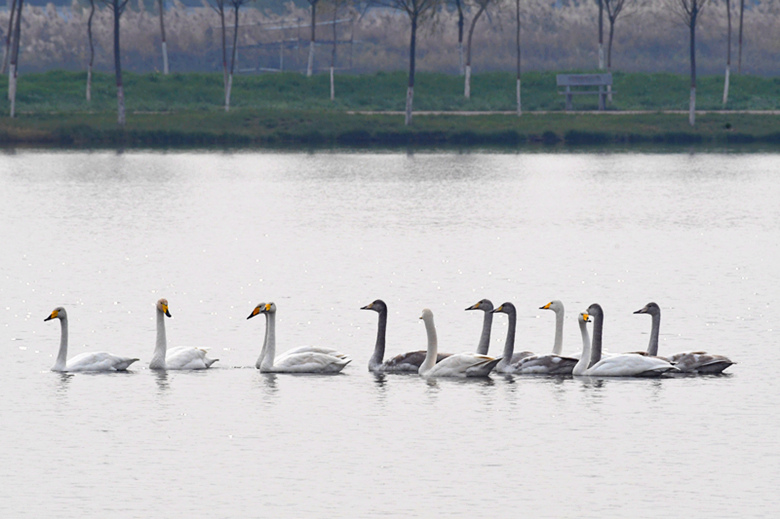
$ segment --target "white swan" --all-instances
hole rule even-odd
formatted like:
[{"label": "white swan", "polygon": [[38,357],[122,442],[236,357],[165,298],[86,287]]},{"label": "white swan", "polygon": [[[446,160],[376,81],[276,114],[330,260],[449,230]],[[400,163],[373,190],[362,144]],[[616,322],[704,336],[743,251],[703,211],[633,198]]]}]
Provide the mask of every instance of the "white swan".
[{"label": "white swan", "polygon": [[558,355],[562,355],[562,343],[564,319],[565,312],[563,303],[558,300],[554,300],[539,308],[553,311],[555,313],[556,323],[554,345],[552,353]]},{"label": "white swan", "polygon": [[[643,376],[648,377],[662,375],[667,372],[678,371],[672,364],[659,358],[632,353],[620,354],[601,359],[603,322],[604,318],[602,308],[597,304],[591,304],[585,315],[594,317],[594,330],[591,344],[590,361],[589,366],[584,375],[588,376],[617,377]],[[582,356],[586,356],[584,351]]]},{"label": "white swan", "polygon": [[581,334],[583,346],[582,347],[582,352],[578,361],[572,371],[572,375],[577,376],[584,375],[590,362],[590,355],[591,343],[588,330],[587,329],[587,322],[590,322],[589,316],[585,313],[580,313],[578,317],[578,322]]},{"label": "white swan", "polygon": [[278,358],[275,358],[276,343],[275,338],[275,321],[276,305],[272,303],[261,303],[255,307],[246,319],[250,319],[260,314],[264,314],[266,318],[266,328],[262,350],[255,367],[265,373],[339,373],[351,360],[346,355],[330,348],[323,348],[308,346],[304,346],[287,351]]},{"label": "white swan", "polygon": [[[371,310],[379,313],[378,322],[377,337],[373,354],[369,361],[369,371],[376,373],[417,373],[426,355],[426,351],[422,350],[403,353],[396,356],[384,362],[386,331],[388,310],[384,301],[378,299],[368,305],[361,307],[361,310]],[[447,353],[438,353],[437,358],[437,362],[450,355]]]},{"label": "white swan", "polygon": [[487,376],[500,359],[496,359],[488,356],[470,352],[466,353],[453,354],[436,363],[438,344],[432,311],[426,308],[422,312],[420,319],[424,320],[428,341],[427,354],[419,369],[419,374],[425,377],[482,377]]},{"label": "white swan", "polygon": [[[692,352],[683,352],[675,354],[666,358],[677,368],[684,373],[716,374],[722,372],[727,368],[735,363],[725,356],[712,354],[702,351],[694,351]],[[646,354],[652,356],[657,356],[661,313],[660,308],[655,302],[650,302],[641,309],[634,312],[634,314],[648,314],[652,316],[651,333]]]},{"label": "white swan", "polygon": [[156,329],[157,333],[155,350],[149,365],[150,369],[161,370],[193,370],[206,369],[219,360],[208,358],[206,349],[191,347],[177,347],[168,349],[166,335],[164,318],[171,317],[167,299],[162,298],[156,302]]},{"label": "white swan", "polygon": [[504,313],[508,315],[509,323],[504,351],[501,359],[496,367],[496,371],[508,374],[532,374],[565,375],[571,374],[573,367],[577,363],[577,359],[554,354],[533,355],[525,356],[515,363],[513,354],[516,329],[516,309],[512,303],[507,302],[495,309],[493,313]]},{"label": "white swan", "polygon": [[58,372],[89,371],[125,371],[133,363],[140,359],[135,358],[121,357],[105,352],[80,353],[67,361],[68,337],[68,322],[67,313],[63,307],[56,307],[44,321],[48,321],[54,319],[59,319],[61,324],[61,336],[59,352],[55,363],[51,370]]}]

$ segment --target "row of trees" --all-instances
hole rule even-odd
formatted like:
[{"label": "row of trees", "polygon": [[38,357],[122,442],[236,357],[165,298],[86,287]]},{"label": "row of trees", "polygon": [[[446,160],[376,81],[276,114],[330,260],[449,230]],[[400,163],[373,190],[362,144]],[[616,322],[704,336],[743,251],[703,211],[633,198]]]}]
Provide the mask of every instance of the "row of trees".
[{"label": "row of trees", "polygon": [[[499,18],[511,9],[514,20],[518,115],[521,111],[521,19],[533,24],[542,25],[528,10],[532,0],[515,0],[512,5],[505,0],[469,0],[424,0],[375,0],[370,6],[403,13],[408,22],[409,81],[407,91],[406,123],[411,125],[418,40],[418,30],[434,28],[450,12],[457,12],[458,53],[461,72],[464,76],[464,98],[470,98],[471,91],[472,45],[476,27],[481,19],[494,17]],[[222,63],[226,111],[230,106],[230,97],[238,45],[240,10],[250,0],[212,0],[211,7],[219,15],[222,53]],[[598,44],[599,68],[612,69],[612,52],[616,23],[621,14],[637,12],[647,4],[646,0],[594,0],[593,5],[598,8]],[[669,11],[681,15],[690,32],[691,96],[691,123],[694,123],[696,65],[695,40],[697,26],[704,6],[718,0],[666,0]],[[113,21],[114,67],[116,74],[119,122],[124,125],[124,99],[121,74],[120,20],[128,5],[128,0],[99,0],[111,12]],[[5,50],[10,59],[13,73],[9,78],[9,95],[13,114],[16,79],[18,68],[19,33],[21,26],[22,0],[14,0]],[[334,17],[330,73],[331,77],[331,98],[335,97],[334,68],[336,49],[336,20],[339,10],[365,15],[368,6],[364,4],[349,4],[347,0],[324,0]],[[306,75],[313,75],[316,38],[317,16],[319,0],[308,0],[310,15],[310,36]],[[90,0],[90,10],[87,25],[89,52],[86,99],[90,99],[91,75],[94,59],[92,24],[95,11],[94,0]],[[157,0],[160,28],[161,51],[164,75],[169,71],[163,0]],[[724,106],[727,101],[730,69],[731,37],[731,0],[722,0],[725,4],[728,17],[728,43],[726,76],[724,87]],[[734,0],[740,2],[739,55],[741,64],[742,18],[745,0]],[[232,43],[228,44],[228,31],[226,19],[232,14]],[[604,46],[604,17],[609,24],[606,57]],[[467,16],[471,15],[465,37],[464,50],[464,32]]]}]

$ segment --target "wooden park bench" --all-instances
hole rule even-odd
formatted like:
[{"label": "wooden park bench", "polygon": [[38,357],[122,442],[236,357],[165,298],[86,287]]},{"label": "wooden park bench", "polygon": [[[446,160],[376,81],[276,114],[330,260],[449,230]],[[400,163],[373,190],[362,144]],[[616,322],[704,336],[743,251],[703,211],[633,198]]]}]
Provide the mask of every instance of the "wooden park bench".
[{"label": "wooden park bench", "polygon": [[[558,91],[559,94],[566,96],[565,105],[565,109],[568,111],[572,110],[572,95],[594,94],[598,94],[599,98],[598,110],[605,110],[607,94],[611,94],[612,76],[610,72],[605,74],[557,74],[557,87],[565,87],[564,91]],[[593,88],[598,86],[598,90]]]}]

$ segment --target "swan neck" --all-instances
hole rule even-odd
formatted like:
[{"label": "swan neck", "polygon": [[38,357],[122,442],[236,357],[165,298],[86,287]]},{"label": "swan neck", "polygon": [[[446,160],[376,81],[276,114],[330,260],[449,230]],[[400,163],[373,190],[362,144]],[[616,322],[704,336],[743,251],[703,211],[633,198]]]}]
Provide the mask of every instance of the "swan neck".
[{"label": "swan neck", "polygon": [[52,369],[54,371],[64,371],[66,367],[68,343],[68,322],[67,317],[60,319],[61,331],[60,346],[55,364]]},{"label": "swan neck", "polygon": [[508,313],[508,326],[506,339],[503,354],[503,360],[507,363],[511,363],[512,357],[514,352],[516,328],[516,313]]},{"label": "swan neck", "polygon": [[257,362],[257,367],[262,371],[271,371],[273,368],[275,357],[275,313],[266,313],[266,328],[264,342],[260,357]]},{"label": "swan neck", "polygon": [[485,312],[484,314],[482,331],[479,343],[476,352],[481,355],[487,355],[490,343],[491,332],[493,316],[492,312]]},{"label": "swan neck", "polygon": [[165,317],[164,313],[160,309],[156,309],[156,345],[150,364],[150,369],[166,369],[166,361],[167,343],[165,325],[164,321]]},{"label": "swan neck", "polygon": [[652,314],[652,326],[651,331],[650,338],[647,350],[648,355],[653,356],[657,356],[658,352],[658,345],[660,326],[660,314]]},{"label": "swan neck", "polygon": [[591,344],[586,322],[584,321],[579,321],[579,325],[582,339],[582,352],[579,360],[573,369],[573,375],[579,375],[584,374],[585,370],[589,367],[590,361],[590,354]]},{"label": "swan neck", "polygon": [[436,363],[438,346],[437,336],[433,319],[424,319],[426,330],[428,343],[426,356],[424,361],[419,368],[419,372],[423,373],[433,368]]},{"label": "swan neck", "polygon": [[562,353],[563,327],[564,323],[564,313],[562,310],[558,310],[555,312],[556,316],[556,321],[555,338],[553,350],[553,354],[557,355],[561,355]]},{"label": "swan neck", "polygon": [[594,315],[594,326],[593,337],[591,343],[591,348],[589,368],[601,360],[602,348],[603,314]]},{"label": "swan neck", "polygon": [[373,354],[369,362],[369,369],[373,370],[382,364],[384,358],[386,341],[387,309],[384,309],[379,313],[376,342]]}]

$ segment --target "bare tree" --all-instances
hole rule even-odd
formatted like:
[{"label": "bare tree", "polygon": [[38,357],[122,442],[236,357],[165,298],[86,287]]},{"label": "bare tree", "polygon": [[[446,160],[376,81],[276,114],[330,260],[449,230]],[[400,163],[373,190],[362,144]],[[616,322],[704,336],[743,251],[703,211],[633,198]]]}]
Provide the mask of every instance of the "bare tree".
[{"label": "bare tree", "polygon": [[226,111],[227,111],[228,101],[228,69],[226,39],[226,24],[225,20],[226,0],[213,0],[213,4],[210,5],[218,15],[220,19],[222,55],[223,81],[223,86],[225,94]]},{"label": "bare tree", "polygon": [[405,125],[409,126],[412,122],[415,71],[416,63],[416,43],[417,31],[420,24],[425,22],[430,19],[434,15],[441,0],[379,0],[377,4],[378,5],[402,11],[407,14],[410,22],[409,72],[406,101],[405,120]]},{"label": "bare tree", "polygon": [[8,70],[10,54],[10,47],[12,43],[12,38],[17,4],[17,0],[13,0],[10,8],[9,25],[5,40],[3,60],[2,71],[0,72],[4,75]]},{"label": "bare tree", "polygon": [[598,33],[599,46],[598,50],[599,66],[599,70],[604,70],[604,60],[603,37],[603,24],[604,4],[604,0],[596,0],[598,5],[599,12],[598,19]]},{"label": "bare tree", "polygon": [[521,32],[520,9],[520,0],[516,0],[516,72],[517,74],[516,83],[517,116],[522,116],[521,93]]},{"label": "bare tree", "polygon": [[17,9],[15,15],[15,21],[13,25],[12,43],[10,51],[9,84],[10,118],[15,117],[15,110],[16,92],[18,73],[18,60],[21,32],[21,24],[23,5],[23,0],[19,0]]},{"label": "bare tree", "polygon": [[744,1],[745,0],[740,0],[739,28],[738,39],[738,74],[741,74],[742,58],[743,31]]},{"label": "bare tree", "polygon": [[623,11],[627,0],[602,0],[607,12],[607,16],[609,23],[609,32],[607,50],[607,70],[611,71],[611,53],[613,42],[615,25],[617,19]]},{"label": "bare tree", "polygon": [[725,109],[727,104],[728,98],[730,75],[731,51],[731,38],[732,30],[731,15],[730,0],[725,0],[725,2],[727,13],[727,56],[725,72],[723,100],[723,108]]},{"label": "bare tree", "polygon": [[228,112],[230,107],[230,98],[232,89],[232,85],[235,66],[237,53],[238,34],[239,26],[239,14],[241,6],[246,4],[249,0],[229,0],[233,8],[234,19],[233,36],[233,41],[231,55],[230,67],[228,75],[225,97],[225,111]]},{"label": "bare tree", "polygon": [[310,41],[308,57],[307,68],[307,77],[312,76],[313,72],[315,48],[315,40],[316,18],[316,10],[317,4],[319,0],[307,0],[311,7],[311,24]]},{"label": "bare tree", "polygon": [[492,0],[475,0],[475,2],[478,7],[477,11],[471,21],[469,28],[467,40],[465,73],[464,92],[465,99],[470,99],[471,84],[471,70],[472,42],[474,30],[477,22],[480,17],[485,11]]},{"label": "bare tree", "polygon": [[695,126],[696,83],[696,55],[695,50],[696,28],[702,10],[708,2],[708,0],[676,0],[677,11],[688,28],[690,37],[690,70],[691,80],[689,110],[689,125]]},{"label": "bare tree", "polygon": [[126,123],[125,108],[125,103],[122,76],[121,59],[120,32],[120,19],[126,8],[129,0],[102,0],[113,13],[113,33],[115,74],[117,90],[118,116],[118,124],[123,127]]},{"label": "bare tree", "polygon": [[158,0],[160,20],[161,40],[162,53],[163,61],[163,71],[164,75],[169,75],[169,69],[167,47],[165,32],[164,19],[164,0]]},{"label": "bare tree", "polygon": [[351,0],[330,0],[333,8],[332,29],[332,42],[330,66],[330,97],[331,101],[335,100],[335,66],[337,53],[338,39],[338,16],[341,9],[348,4]]},{"label": "bare tree", "polygon": [[92,24],[95,11],[95,7],[94,0],[90,0],[90,13],[88,18],[87,29],[89,48],[90,50],[87,74],[86,97],[87,102],[91,102],[91,93],[92,73],[94,61],[94,44],[92,30]]},{"label": "bare tree", "polygon": [[458,48],[459,68],[459,72],[461,75],[465,74],[464,61],[464,51],[463,42],[465,18],[464,15],[464,0],[451,0],[457,11],[458,15],[457,21],[458,33]]}]

